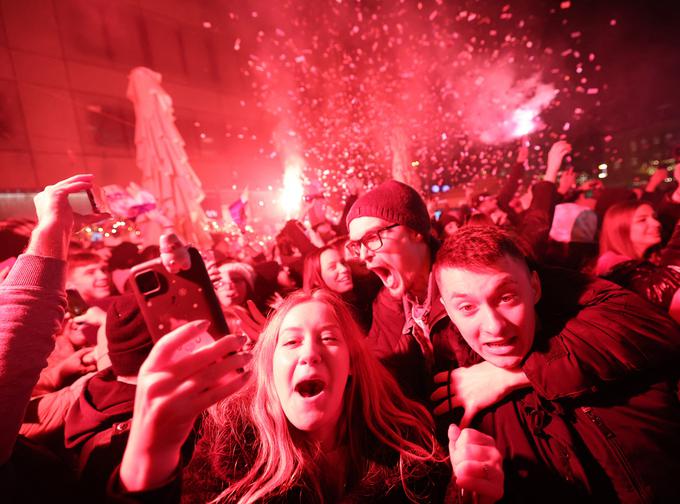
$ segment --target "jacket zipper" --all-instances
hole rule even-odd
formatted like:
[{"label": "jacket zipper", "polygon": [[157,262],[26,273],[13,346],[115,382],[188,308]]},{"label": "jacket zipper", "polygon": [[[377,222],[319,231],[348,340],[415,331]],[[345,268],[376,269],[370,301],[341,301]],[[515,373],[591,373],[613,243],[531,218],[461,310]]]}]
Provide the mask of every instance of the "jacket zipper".
[{"label": "jacket zipper", "polygon": [[589,419],[608,440],[608,444],[612,449],[634,490],[642,502],[648,502],[648,499],[642,490],[634,471],[619,444],[613,431],[607,427],[601,418],[593,412],[591,407],[581,407],[581,409]]}]

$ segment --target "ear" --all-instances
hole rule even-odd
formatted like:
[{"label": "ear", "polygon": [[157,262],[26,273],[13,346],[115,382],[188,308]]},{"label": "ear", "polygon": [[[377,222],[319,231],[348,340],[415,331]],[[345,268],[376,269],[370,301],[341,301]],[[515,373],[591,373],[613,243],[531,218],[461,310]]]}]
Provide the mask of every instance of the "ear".
[{"label": "ear", "polygon": [[536,271],[531,272],[530,284],[534,294],[534,304],[538,303],[541,297],[542,292],[541,289],[541,285],[539,277]]},{"label": "ear", "polygon": [[425,240],[424,239],[423,235],[407,226],[406,228],[409,232],[411,239],[416,242],[421,241]]}]

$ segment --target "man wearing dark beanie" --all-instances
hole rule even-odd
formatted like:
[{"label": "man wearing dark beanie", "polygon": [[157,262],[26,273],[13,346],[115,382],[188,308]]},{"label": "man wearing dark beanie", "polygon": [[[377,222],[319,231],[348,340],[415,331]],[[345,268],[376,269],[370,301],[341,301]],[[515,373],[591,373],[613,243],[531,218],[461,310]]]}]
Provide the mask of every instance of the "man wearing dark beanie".
[{"label": "man wearing dark beanie", "polygon": [[106,338],[111,366],[94,375],[85,386],[79,398],[67,415],[65,427],[65,444],[78,460],[78,473],[88,495],[94,502],[105,498],[108,479],[115,468],[120,464],[127,441],[133,410],[137,376],[139,369],[151,350],[153,343],[133,294],[127,294],[113,299],[106,316]]},{"label": "man wearing dark beanie", "polygon": [[433,386],[431,375],[436,370],[447,369],[452,357],[448,341],[453,331],[430,272],[439,243],[430,235],[430,217],[425,203],[414,188],[395,180],[389,180],[360,196],[349,211],[346,220],[349,231],[348,253],[365,262],[366,266],[381,279],[383,286],[372,305],[373,317],[367,340],[375,353],[392,373],[407,395],[425,404]]}]

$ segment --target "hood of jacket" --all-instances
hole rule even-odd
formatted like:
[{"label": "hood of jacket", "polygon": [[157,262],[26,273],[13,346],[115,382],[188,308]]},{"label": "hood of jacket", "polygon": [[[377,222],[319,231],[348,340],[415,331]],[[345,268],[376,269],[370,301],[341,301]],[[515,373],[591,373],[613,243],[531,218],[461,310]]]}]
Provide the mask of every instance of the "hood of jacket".
[{"label": "hood of jacket", "polygon": [[111,368],[107,368],[94,375],[85,386],[78,399],[72,406],[67,414],[65,426],[65,444],[67,448],[76,448],[98,433],[110,428],[113,424],[128,420],[132,417],[134,405],[136,386],[118,381]]}]

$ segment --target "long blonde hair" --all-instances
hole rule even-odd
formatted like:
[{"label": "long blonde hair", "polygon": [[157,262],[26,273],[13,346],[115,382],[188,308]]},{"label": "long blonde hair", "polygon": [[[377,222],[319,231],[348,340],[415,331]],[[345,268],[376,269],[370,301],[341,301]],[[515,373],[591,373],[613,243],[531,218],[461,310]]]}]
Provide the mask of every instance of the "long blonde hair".
[{"label": "long blonde hair", "polygon": [[340,420],[339,433],[346,448],[350,465],[364,477],[378,470],[369,461],[371,455],[367,440],[371,438],[398,455],[398,477],[407,496],[414,500],[421,498],[408,488],[409,477],[421,475],[424,464],[446,460],[435,438],[432,418],[423,406],[405,397],[397,383],[365,346],[365,337],[346,306],[338,296],[324,290],[309,292],[298,291],[290,295],[269,320],[254,350],[253,375],[249,385],[237,394],[213,406],[210,412],[212,426],[208,429],[213,439],[212,453],[218,453],[230,450],[225,444],[247,424],[255,430],[255,440],[247,449],[255,454],[254,460],[246,475],[233,483],[216,498],[214,502],[235,501],[246,504],[285,494],[289,490],[305,485],[322,501],[324,494],[320,484],[319,463],[323,458],[319,446],[312,443],[289,423],[280,404],[273,382],[273,355],[282,322],[293,307],[309,301],[320,301],[328,305],[341,329],[349,350],[352,375],[345,390],[343,415]]},{"label": "long blonde hair", "polygon": [[601,256],[607,252],[611,252],[634,259],[640,258],[630,237],[630,230],[634,215],[638,208],[644,205],[651,206],[647,202],[636,200],[627,200],[616,203],[609,207],[604,216],[600,237],[599,255]]}]

